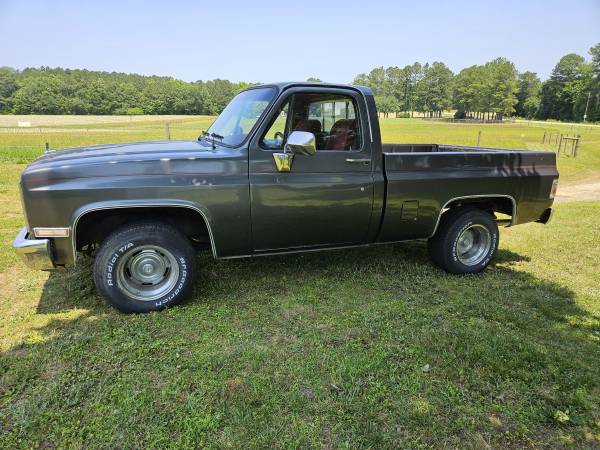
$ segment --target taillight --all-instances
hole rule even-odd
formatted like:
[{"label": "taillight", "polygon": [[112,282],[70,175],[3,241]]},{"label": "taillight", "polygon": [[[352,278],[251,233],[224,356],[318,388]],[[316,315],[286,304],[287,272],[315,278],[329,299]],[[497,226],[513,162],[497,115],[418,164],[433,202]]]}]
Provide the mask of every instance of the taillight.
[{"label": "taillight", "polygon": [[558,179],[553,180],[553,181],[549,197],[550,199],[554,199],[557,191],[558,185]]}]

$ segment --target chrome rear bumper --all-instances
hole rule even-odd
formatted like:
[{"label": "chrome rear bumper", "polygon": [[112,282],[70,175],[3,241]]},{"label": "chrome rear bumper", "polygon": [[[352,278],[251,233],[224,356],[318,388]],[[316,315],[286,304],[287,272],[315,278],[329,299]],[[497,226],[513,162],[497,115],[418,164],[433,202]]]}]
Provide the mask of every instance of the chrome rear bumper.
[{"label": "chrome rear bumper", "polygon": [[42,270],[51,270],[55,268],[52,258],[52,245],[50,239],[29,239],[29,234],[26,228],[23,226],[13,243],[13,248],[27,266],[33,269]]}]

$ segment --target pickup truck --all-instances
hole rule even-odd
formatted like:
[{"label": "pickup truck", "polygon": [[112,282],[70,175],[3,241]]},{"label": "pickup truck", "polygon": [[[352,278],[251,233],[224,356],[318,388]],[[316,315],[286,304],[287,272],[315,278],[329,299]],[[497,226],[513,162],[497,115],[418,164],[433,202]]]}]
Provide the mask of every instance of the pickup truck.
[{"label": "pickup truck", "polygon": [[383,244],[416,239],[427,240],[432,263],[453,274],[477,273],[485,269],[497,251],[499,236],[498,227],[550,221],[558,177],[554,152],[506,150],[436,144],[382,144],[375,101],[369,87],[316,83],[280,83],[253,87],[237,94],[206,132],[196,140],[125,143],[49,151],[29,165],[20,177],[25,225],[12,245],[30,267],[47,270],[73,265],[81,251],[94,254],[94,278],[98,291],[111,305],[124,312],[147,312],[173,306],[191,293],[196,274],[195,250],[210,249],[215,258],[225,259]]}]

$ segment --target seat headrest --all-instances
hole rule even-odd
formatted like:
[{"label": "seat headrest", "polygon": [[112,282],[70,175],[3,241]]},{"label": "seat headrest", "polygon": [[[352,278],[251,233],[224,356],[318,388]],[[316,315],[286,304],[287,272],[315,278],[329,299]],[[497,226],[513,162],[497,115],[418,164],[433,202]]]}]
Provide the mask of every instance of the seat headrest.
[{"label": "seat headrest", "polygon": [[317,134],[321,132],[321,125],[320,121],[312,119],[303,119],[298,122],[294,128],[294,131],[303,131],[310,132],[314,134]]}]

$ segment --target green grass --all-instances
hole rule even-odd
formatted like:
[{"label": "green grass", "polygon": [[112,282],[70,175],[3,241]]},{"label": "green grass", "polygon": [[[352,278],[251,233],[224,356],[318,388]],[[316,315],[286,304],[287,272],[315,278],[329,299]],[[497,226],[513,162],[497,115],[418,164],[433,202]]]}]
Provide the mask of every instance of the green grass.
[{"label": "green grass", "polygon": [[171,139],[197,139],[201,131],[208,128],[215,118],[210,116],[199,116],[183,119],[179,116],[171,120],[155,120],[150,116],[146,116],[146,120],[131,123],[121,122],[92,123],[84,126],[80,125],[64,125],[56,124],[46,127],[38,127],[18,129],[14,128],[0,128],[0,162],[28,162],[36,158],[44,151],[46,141],[52,149],[58,149],[107,143],[162,140],[167,139],[167,131],[166,124],[169,124],[169,132]]},{"label": "green grass", "polygon": [[[481,146],[536,150],[552,150],[555,146],[541,145],[543,131],[582,135],[579,157],[575,158],[560,156],[558,164],[562,182],[572,182],[580,179],[600,176],[600,128],[583,127],[554,123],[543,124],[511,123],[499,125],[470,125],[413,119],[389,119],[380,119],[383,141],[390,143],[442,143],[462,145],[477,145],[478,131],[482,131]],[[171,139],[196,139],[201,131],[207,129],[215,117],[204,116],[176,117],[158,120],[149,115],[143,118],[137,117],[135,122],[128,122],[116,117],[114,122],[110,122],[111,118],[106,116],[106,123],[92,123],[88,125],[61,125],[60,118],[52,118],[52,126],[26,129],[0,128],[0,162],[28,162],[40,155],[47,141],[52,149],[57,149],[102,143],[155,140],[164,140],[168,135],[164,124],[169,123],[169,131]]]},{"label": "green grass", "polygon": [[539,124],[515,123],[482,125],[478,124],[462,124],[433,121],[426,121],[418,119],[390,119],[380,119],[383,141],[399,143],[439,143],[476,146],[479,130],[482,134],[480,145],[484,147],[494,147],[514,149],[537,150],[554,150],[555,146],[545,145],[541,143],[544,131],[555,133],[557,132],[570,135],[581,134],[581,145],[577,159],[561,155],[558,159],[558,167],[560,174],[561,182],[573,182],[581,179],[593,177],[600,177],[600,127],[581,127],[555,123]]},{"label": "green grass", "polygon": [[[18,193],[18,175],[25,165],[4,161],[0,175],[0,448],[62,447],[115,448],[199,447],[432,448],[524,448],[564,447],[597,448],[600,442],[600,202],[559,204],[551,225],[530,224],[502,230],[498,259],[480,276],[452,277],[431,266],[422,241],[357,250],[215,262],[208,254],[199,255],[200,275],[193,297],[182,305],[161,313],[130,317],[114,312],[94,292],[89,262],[66,272],[49,274],[27,270],[10,250],[10,244],[23,221]],[[390,119],[383,124],[386,140],[463,143],[477,128],[427,124]],[[509,127],[495,138],[508,143],[519,141]],[[583,175],[573,165],[572,180]]]}]

